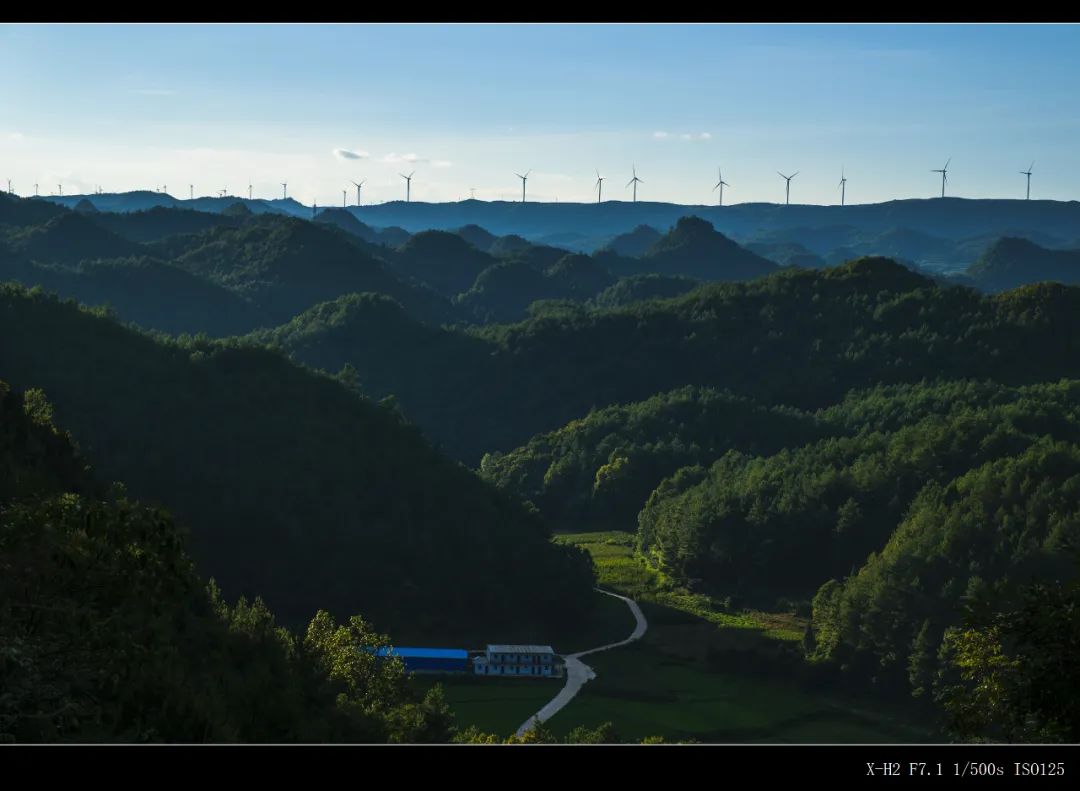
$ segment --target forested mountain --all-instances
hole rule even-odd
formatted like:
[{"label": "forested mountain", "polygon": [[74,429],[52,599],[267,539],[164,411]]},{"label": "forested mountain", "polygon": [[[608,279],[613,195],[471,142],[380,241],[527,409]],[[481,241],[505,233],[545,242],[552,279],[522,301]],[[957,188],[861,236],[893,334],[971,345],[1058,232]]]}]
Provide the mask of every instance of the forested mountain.
[{"label": "forested mountain", "polygon": [[0,742],[124,742],[445,741],[451,737],[451,718],[438,693],[421,700],[409,688],[399,662],[379,662],[367,651],[389,643],[358,616],[340,627],[325,611],[317,614],[301,637],[280,628],[261,600],[225,604],[216,585],[200,580],[184,549],[184,536],[164,510],[124,499],[121,491],[102,484],[74,448],[70,436],[55,429],[46,394],[34,389],[18,394],[0,380],[0,624],[0,667],[4,668],[0,708]]},{"label": "forested mountain", "polygon": [[7,229],[3,239],[11,254],[26,260],[65,265],[76,264],[84,260],[119,258],[137,255],[146,251],[140,246],[123,238],[100,226],[97,220],[77,212],[66,212],[50,219],[41,225]]},{"label": "forested mountain", "polygon": [[647,300],[669,298],[682,295],[699,286],[700,282],[689,277],[651,274],[622,277],[612,285],[596,295],[591,301],[596,308],[616,308]]},{"label": "forested mountain", "polygon": [[639,225],[634,230],[617,236],[608,243],[604,248],[622,256],[639,257],[643,255],[661,238],[662,234],[653,227],[646,225]]},{"label": "forested mountain", "polygon": [[827,433],[815,417],[790,409],[764,407],[746,399],[708,389],[687,387],[633,404],[609,406],[592,412],[554,432],[540,435],[514,451],[484,455],[479,472],[497,485],[537,505],[544,516],[564,530],[592,530],[619,529],[634,523],[647,498],[663,479],[685,466],[710,463],[731,448],[754,454],[772,453],[788,446],[802,445]]},{"label": "forested mountain", "polygon": [[274,323],[283,322],[316,303],[352,292],[376,291],[395,297],[414,315],[426,321],[448,321],[453,314],[450,305],[428,289],[401,281],[388,270],[385,262],[351,241],[346,232],[298,219],[268,216],[251,218],[237,227],[218,227],[194,236],[173,236],[149,247],[153,253],[180,268],[228,288],[253,303]]},{"label": "forested mountain", "polygon": [[1080,285],[1080,249],[1068,250],[1049,250],[1025,239],[1013,238],[1002,238],[990,245],[975,263],[963,273],[979,287],[989,291],[1001,291],[1037,281],[1049,281],[1073,285]]},{"label": "forested mountain", "polygon": [[424,283],[445,296],[452,296],[469,289],[482,271],[498,263],[494,258],[478,249],[457,234],[441,231],[427,231],[414,235],[398,249],[391,263],[394,271]]},{"label": "forested mountain", "polygon": [[656,240],[640,258],[640,271],[660,274],[691,277],[705,281],[747,280],[762,276],[776,270],[775,264],[745,249],[715,230],[711,224],[697,217],[682,217],[668,233]]},{"label": "forested mountain", "polygon": [[193,234],[224,225],[236,225],[235,219],[225,215],[180,208],[155,207],[151,209],[125,213],[106,213],[98,212],[93,218],[96,224],[132,242],[143,244],[154,242],[174,234]]},{"label": "forested mountain", "polygon": [[515,324],[426,333],[416,330],[402,314],[377,339],[348,327],[358,316],[334,313],[333,324],[312,313],[261,337],[278,343],[298,360],[334,371],[351,362],[356,368],[367,392],[378,397],[395,394],[407,415],[453,455],[476,464],[485,452],[511,449],[587,413],[590,408],[637,401],[687,384],[723,388],[769,405],[785,404],[809,410],[834,403],[852,388],[933,378],[995,377],[1006,383],[1034,382],[1069,375],[1080,338],[1080,294],[1060,286],[1040,284],[991,298],[963,288],[945,288],[890,261],[866,259],[824,270],[790,270],[745,283],[708,284],[672,300],[636,303],[620,309],[545,313]]},{"label": "forested mountain", "polygon": [[383,628],[409,629],[409,633],[463,633],[476,625],[490,629],[563,619],[592,577],[579,552],[551,545],[542,523],[518,503],[439,454],[391,408],[363,399],[345,383],[311,373],[268,350],[231,342],[156,340],[44,295],[5,285],[0,292],[0,369],[15,388],[42,387],[53,401],[58,418],[74,431],[106,480],[123,480],[135,497],[165,504],[192,533],[191,551],[204,572],[217,578],[227,595],[261,595],[289,624],[308,619],[319,607],[341,614],[361,612]]}]

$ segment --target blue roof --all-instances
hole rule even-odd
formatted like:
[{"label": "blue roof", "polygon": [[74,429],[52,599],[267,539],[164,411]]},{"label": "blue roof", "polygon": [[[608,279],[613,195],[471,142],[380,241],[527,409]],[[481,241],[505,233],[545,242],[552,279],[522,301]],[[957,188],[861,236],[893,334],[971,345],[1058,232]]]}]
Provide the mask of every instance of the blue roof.
[{"label": "blue roof", "polygon": [[393,647],[389,649],[384,647],[377,650],[376,655],[381,656],[393,655],[403,658],[434,658],[467,660],[468,652],[463,649],[414,647]]}]

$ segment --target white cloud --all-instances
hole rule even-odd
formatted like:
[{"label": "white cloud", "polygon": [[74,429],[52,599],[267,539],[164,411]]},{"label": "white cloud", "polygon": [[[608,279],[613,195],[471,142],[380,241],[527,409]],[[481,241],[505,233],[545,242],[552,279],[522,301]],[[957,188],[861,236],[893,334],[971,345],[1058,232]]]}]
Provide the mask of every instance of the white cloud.
[{"label": "white cloud", "polygon": [[370,155],[368,151],[355,151],[338,148],[333,151],[334,155],[340,159],[347,160],[367,159]]},{"label": "white cloud", "polygon": [[408,163],[412,164],[421,163],[429,163],[428,159],[419,157],[416,153],[411,153],[402,155],[392,152],[383,157],[382,161],[386,163],[393,164]]},{"label": "white cloud", "polygon": [[671,133],[664,131],[653,132],[653,138],[660,140],[672,140],[677,139],[685,141],[699,141],[710,140],[713,136],[708,132],[693,133],[689,132],[681,133]]}]

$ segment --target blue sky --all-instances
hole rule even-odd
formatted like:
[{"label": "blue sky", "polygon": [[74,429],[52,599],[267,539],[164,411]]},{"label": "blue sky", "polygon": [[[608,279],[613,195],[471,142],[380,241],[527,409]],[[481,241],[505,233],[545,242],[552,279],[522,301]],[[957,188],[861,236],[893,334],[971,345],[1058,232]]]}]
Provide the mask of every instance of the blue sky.
[{"label": "blue sky", "polygon": [[529,200],[595,201],[596,168],[605,177],[603,198],[629,199],[631,167],[637,165],[640,199],[712,204],[718,166],[729,184],[724,202],[783,201],[784,183],[775,171],[801,172],[792,183],[792,203],[837,203],[841,167],[847,172],[849,203],[938,195],[941,178],[930,171],[952,156],[947,194],[968,197],[1023,197],[1024,179],[1018,172],[1035,160],[1032,197],[1071,200],[1080,192],[1080,107],[1075,88],[1080,71],[1080,25],[0,25],[0,185],[9,178],[16,193],[77,191],[167,188],[175,195],[246,192],[251,179],[256,197],[280,196],[283,180],[294,198],[323,205],[356,201],[349,181],[365,179],[364,203],[403,198],[402,172],[415,172],[414,200],[490,199],[520,199],[518,174],[530,169]]}]

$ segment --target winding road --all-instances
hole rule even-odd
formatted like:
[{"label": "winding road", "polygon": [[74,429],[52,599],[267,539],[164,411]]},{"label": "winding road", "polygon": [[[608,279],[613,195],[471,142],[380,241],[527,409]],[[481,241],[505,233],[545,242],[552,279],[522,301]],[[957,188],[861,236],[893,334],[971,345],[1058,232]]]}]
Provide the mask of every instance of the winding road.
[{"label": "winding road", "polygon": [[537,723],[544,723],[569,703],[576,695],[584,684],[596,677],[595,671],[580,659],[587,655],[623,646],[640,639],[647,630],[647,622],[637,602],[627,597],[596,588],[598,592],[623,600],[627,604],[635,618],[636,624],[630,636],[624,640],[564,656],[566,676],[566,683],[563,689],[550,701],[521,725],[515,734],[520,737]]}]

